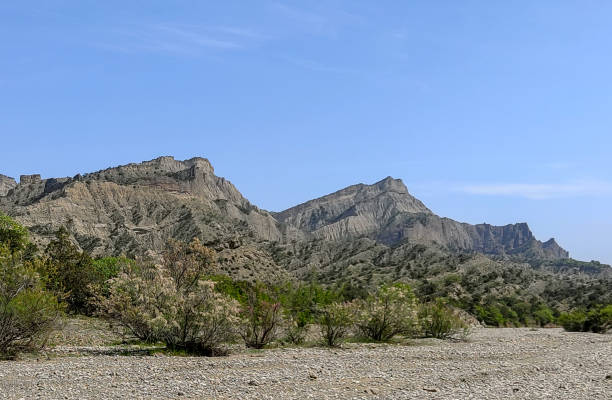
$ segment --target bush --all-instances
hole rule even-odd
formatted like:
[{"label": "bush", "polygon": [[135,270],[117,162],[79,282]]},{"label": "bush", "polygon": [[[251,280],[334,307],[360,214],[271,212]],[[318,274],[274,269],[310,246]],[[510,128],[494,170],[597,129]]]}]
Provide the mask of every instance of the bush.
[{"label": "bush", "polygon": [[543,326],[553,323],[555,319],[552,310],[548,307],[544,305],[540,305],[537,309],[533,314],[534,318],[538,325]]},{"label": "bush", "polygon": [[45,278],[48,287],[57,293],[58,297],[65,300],[68,305],[69,312],[91,315],[94,310],[93,304],[90,300],[94,297],[94,287],[102,285],[106,277],[95,268],[93,261],[86,252],[81,252],[77,246],[70,241],[67,229],[61,228],[56,234],[55,239],[50,242],[45,250],[46,256],[41,271]]},{"label": "bush", "polygon": [[7,251],[13,254],[25,250],[29,244],[28,239],[28,233],[27,229],[19,224],[10,217],[0,212],[0,244],[6,247]]},{"label": "bush", "polygon": [[421,306],[418,313],[421,330],[424,337],[431,337],[441,339],[448,339],[459,335],[463,337],[467,336],[469,330],[468,326],[454,310],[440,300],[438,302],[425,304]]},{"label": "bush", "polygon": [[567,331],[574,332],[578,332],[583,331],[584,327],[584,323],[586,320],[586,313],[580,310],[576,310],[569,313],[563,313],[558,317],[557,322]]},{"label": "bush", "polygon": [[475,313],[478,320],[490,326],[504,326],[506,321],[499,307],[495,304],[488,304],[484,305],[475,305]]},{"label": "bush", "polygon": [[562,313],[556,321],[567,331],[578,332],[584,332],[605,333],[611,329],[612,329],[612,305],[595,307],[587,312],[582,310],[575,310],[569,313]]},{"label": "bush", "polygon": [[322,308],[319,315],[318,322],[322,336],[326,345],[330,347],[337,347],[347,335],[354,324],[355,314],[355,307],[353,303],[332,303]]},{"label": "bush", "polygon": [[0,245],[0,358],[11,358],[20,352],[32,350],[43,347],[50,332],[55,328],[61,312],[61,307],[54,295],[46,291],[38,275],[31,266],[24,265],[8,246]]},{"label": "bush", "polygon": [[282,322],[281,308],[280,303],[267,297],[267,294],[259,288],[252,288],[249,292],[247,304],[243,306],[241,311],[242,321],[240,328],[240,333],[247,347],[260,349],[276,339]]},{"label": "bush", "polygon": [[308,323],[303,319],[299,319],[290,314],[288,314],[285,319],[285,334],[284,341],[292,344],[299,345],[304,343],[305,341],[308,327]]},{"label": "bush", "polygon": [[149,342],[164,342],[169,349],[185,351],[201,355],[217,355],[225,353],[219,346],[235,337],[234,328],[238,321],[236,315],[239,303],[214,289],[215,283],[204,278],[212,272],[214,252],[201,245],[197,240],[188,245],[172,242],[166,252],[161,265],[138,263],[125,263],[117,278],[111,279],[108,297],[99,296],[99,301],[103,316],[116,323],[137,338]]},{"label": "bush", "polygon": [[358,302],[359,306],[357,317],[357,326],[366,337],[376,341],[387,341],[396,335],[411,335],[415,333],[417,321],[415,297],[411,289],[408,285],[398,283],[391,286],[382,286],[375,294],[370,296],[365,300]]}]

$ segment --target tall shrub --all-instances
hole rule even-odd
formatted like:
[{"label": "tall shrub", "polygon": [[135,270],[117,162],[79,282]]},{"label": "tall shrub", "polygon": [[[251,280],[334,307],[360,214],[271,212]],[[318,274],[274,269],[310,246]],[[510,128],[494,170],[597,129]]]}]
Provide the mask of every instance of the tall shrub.
[{"label": "tall shrub", "polygon": [[227,296],[214,290],[215,283],[205,278],[214,270],[214,253],[196,240],[188,245],[174,242],[170,244],[160,265],[140,262],[136,263],[125,263],[117,278],[111,279],[108,297],[99,296],[103,316],[118,324],[134,336],[144,341],[165,343],[169,348],[204,355],[216,355],[224,353],[221,344],[233,339],[237,322],[238,303]]},{"label": "tall shrub", "polygon": [[359,306],[359,310],[357,316],[357,326],[366,337],[376,341],[388,341],[396,335],[410,335],[414,334],[417,328],[417,318],[416,299],[411,289],[407,284],[397,283],[390,286],[389,285],[381,287],[376,293],[370,296],[365,300],[358,302]]}]

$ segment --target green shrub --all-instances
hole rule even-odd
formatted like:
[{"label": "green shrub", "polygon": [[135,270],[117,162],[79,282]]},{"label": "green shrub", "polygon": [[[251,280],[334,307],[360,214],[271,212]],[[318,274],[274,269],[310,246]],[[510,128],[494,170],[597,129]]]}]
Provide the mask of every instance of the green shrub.
[{"label": "green shrub", "polygon": [[282,311],[280,303],[274,299],[271,299],[267,293],[260,287],[256,287],[249,291],[247,304],[242,306],[241,313],[242,322],[240,325],[239,332],[243,339],[247,347],[260,349],[276,339],[282,323]]},{"label": "green shrub", "polygon": [[586,313],[580,310],[576,310],[569,313],[563,313],[558,317],[557,321],[566,331],[575,332],[579,332],[584,330],[584,324],[587,318]]},{"label": "green shrub", "polygon": [[589,315],[586,320],[589,324],[588,328],[592,331],[596,333],[605,333],[612,329],[612,305],[606,305],[608,306],[598,308],[592,311],[594,314],[592,317],[589,312]]},{"label": "green shrub", "polygon": [[431,337],[441,339],[447,339],[460,336],[463,338],[467,336],[469,330],[468,326],[454,310],[443,302],[439,300],[434,303],[423,304],[420,308],[418,313],[421,330],[424,337]]},{"label": "green shrub", "polygon": [[41,265],[40,271],[46,281],[47,287],[57,293],[58,298],[65,300],[68,305],[68,311],[89,315],[93,313],[94,307],[91,301],[94,295],[94,288],[103,284],[105,278],[95,267],[93,261],[86,252],[81,252],[77,246],[70,241],[69,235],[66,229],[62,228],[56,233],[56,237],[48,245],[45,251],[46,257]]},{"label": "green shrub", "polygon": [[166,252],[161,265],[138,263],[125,263],[117,278],[111,279],[108,297],[98,296],[102,316],[119,325],[126,331],[141,340],[149,342],[164,342],[171,350],[180,350],[202,355],[216,355],[225,353],[220,345],[235,338],[234,329],[238,322],[238,303],[234,300],[214,289],[215,283],[205,278],[213,271],[214,252],[201,245],[197,240],[188,245],[172,242]]},{"label": "green shrub", "polygon": [[544,305],[540,305],[537,309],[533,314],[534,318],[538,325],[545,326],[554,322],[555,318],[551,309]]},{"label": "green shrub", "polygon": [[4,245],[8,251],[12,254],[25,250],[29,244],[28,237],[28,232],[26,228],[22,226],[10,217],[0,212],[0,244]]},{"label": "green shrub", "polygon": [[24,265],[8,246],[0,245],[0,358],[13,358],[17,353],[36,349],[44,346],[47,337],[55,327],[63,309],[54,295],[46,291],[38,275],[31,266]]},{"label": "green shrub", "polygon": [[355,316],[355,307],[354,303],[333,303],[323,307],[320,311],[317,321],[325,344],[330,347],[335,347],[341,344],[342,340],[347,336],[354,324]]},{"label": "green shrub", "polygon": [[499,308],[496,304],[487,304],[485,305],[476,305],[474,309],[476,316],[479,321],[483,322],[487,325],[492,326],[504,326],[506,321],[502,313]]},{"label": "green shrub", "polygon": [[356,322],[357,326],[363,335],[368,338],[377,341],[388,341],[396,335],[411,335],[415,333],[417,328],[416,302],[415,297],[410,287],[405,284],[397,283],[393,285],[381,287],[376,293],[370,296],[365,300],[357,301],[358,307]]}]

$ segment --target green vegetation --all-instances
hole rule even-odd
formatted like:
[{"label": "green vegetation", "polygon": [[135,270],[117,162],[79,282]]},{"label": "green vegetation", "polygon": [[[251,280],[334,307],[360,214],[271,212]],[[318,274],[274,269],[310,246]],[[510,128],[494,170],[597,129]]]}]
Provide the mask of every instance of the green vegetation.
[{"label": "green vegetation", "polygon": [[48,336],[56,326],[58,319],[62,312],[62,307],[55,296],[46,289],[32,262],[24,259],[24,252],[28,246],[27,241],[27,231],[6,216],[0,214],[0,335],[0,358],[11,358],[24,351],[34,350],[43,346]]},{"label": "green vegetation", "polygon": [[588,311],[582,310],[575,310],[571,312],[561,314],[558,319],[558,323],[563,326],[565,330],[576,332],[585,332],[604,333],[611,329],[612,329],[612,305],[602,306],[593,308]]},{"label": "green vegetation", "polygon": [[[612,329],[611,283],[609,278],[587,278],[582,275],[560,276],[544,271],[548,264],[539,265],[537,270],[525,265],[510,267],[477,255],[453,255],[418,245],[402,249],[401,263],[391,255],[361,257],[358,243],[350,250],[359,261],[333,273],[310,274],[308,282],[265,283],[254,281],[236,281],[216,270],[216,254],[196,240],[190,243],[171,242],[160,259],[148,260],[113,257],[94,259],[74,243],[66,229],[59,230],[41,255],[29,240],[28,231],[10,218],[0,214],[0,357],[12,357],[20,352],[42,347],[64,309],[73,314],[101,316],[127,335],[146,343],[163,343],[171,352],[210,355],[225,354],[224,345],[241,338],[247,347],[261,349],[274,342],[300,344],[312,339],[307,333],[318,332],[320,341],[329,347],[338,346],[349,337],[386,343],[396,336],[410,337],[463,338],[468,332],[463,309],[487,326],[563,326],[567,331],[604,332]],[[583,270],[590,265],[568,262],[563,267]],[[363,260],[375,260],[375,265],[363,266]],[[331,251],[330,259],[344,259]],[[283,257],[283,251],[276,249],[276,257]]]},{"label": "green vegetation", "polygon": [[463,337],[467,336],[469,332],[469,328],[465,321],[463,321],[456,311],[442,301],[440,300],[433,303],[423,304],[420,308],[418,314],[419,322],[421,327],[421,331],[424,337],[431,337],[441,339],[448,339],[454,337]]},{"label": "green vegetation", "polygon": [[416,298],[408,285],[400,283],[396,284],[382,287],[366,299],[358,302],[357,325],[364,336],[375,341],[388,341],[396,335],[412,335],[417,331]]},{"label": "green vegetation", "polygon": [[206,278],[214,268],[213,252],[195,240],[189,244],[171,242],[160,266],[149,263],[127,263],[117,278],[112,279],[108,297],[99,297],[99,304],[102,316],[118,324],[139,339],[148,342],[164,342],[169,349],[204,355],[216,355],[225,353],[221,344],[233,339],[235,327],[237,323],[237,302],[214,290],[214,283]]}]

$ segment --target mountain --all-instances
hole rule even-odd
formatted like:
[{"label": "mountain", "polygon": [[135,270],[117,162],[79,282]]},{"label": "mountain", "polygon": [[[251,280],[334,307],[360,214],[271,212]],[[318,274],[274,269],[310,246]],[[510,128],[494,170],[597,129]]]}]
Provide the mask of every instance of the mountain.
[{"label": "mountain", "polygon": [[308,237],[332,240],[367,237],[390,246],[394,246],[404,242],[409,242],[414,244],[441,245],[452,250],[474,252],[499,256],[513,256],[520,255],[548,259],[569,258],[569,253],[563,249],[552,239],[544,243],[537,240],[525,223],[502,226],[493,226],[486,224],[472,225],[437,216],[433,213],[420,201],[411,195],[401,180],[389,177],[372,185],[359,184],[302,204],[278,213],[273,214],[277,220],[297,230],[305,232]]},{"label": "mountain", "polygon": [[217,251],[221,260],[229,264],[228,269],[238,264],[247,277],[253,272],[246,269],[283,276],[284,272],[272,265],[256,246],[257,240],[279,240],[283,237],[278,223],[269,213],[254,206],[227,180],[216,176],[208,160],[201,158],[179,161],[171,157],[161,157],[150,161],[111,168],[70,178],[43,179],[38,175],[22,176],[19,183],[6,196],[0,197],[0,210],[12,216],[29,229],[34,243],[44,247],[62,225],[67,228],[78,245],[96,256],[125,254],[135,255],[161,251],[169,239],[188,241],[196,236]]},{"label": "mountain", "polygon": [[28,227],[35,242],[43,247],[60,227],[66,226],[80,247],[95,255],[140,254],[161,251],[169,239],[190,240],[197,236],[206,244],[224,253],[221,258],[231,268],[242,268],[244,263],[273,267],[273,256],[265,251],[264,243],[274,242],[283,245],[297,242],[306,244],[318,240],[341,242],[366,238],[385,247],[395,247],[405,244],[435,246],[454,252],[477,253],[498,257],[517,257],[523,259],[554,260],[568,258],[568,253],[552,239],[544,243],[538,241],[525,223],[497,227],[485,224],[472,225],[437,216],[420,201],[411,195],[401,180],[388,177],[372,185],[357,184],[277,213],[270,213],[253,205],[227,180],[214,174],[214,169],[207,159],[197,158],[181,161],[168,157],[161,157],[154,160],[120,166],[69,178],[42,179],[39,175],[22,175],[18,184],[9,177],[0,176],[0,209]]}]

